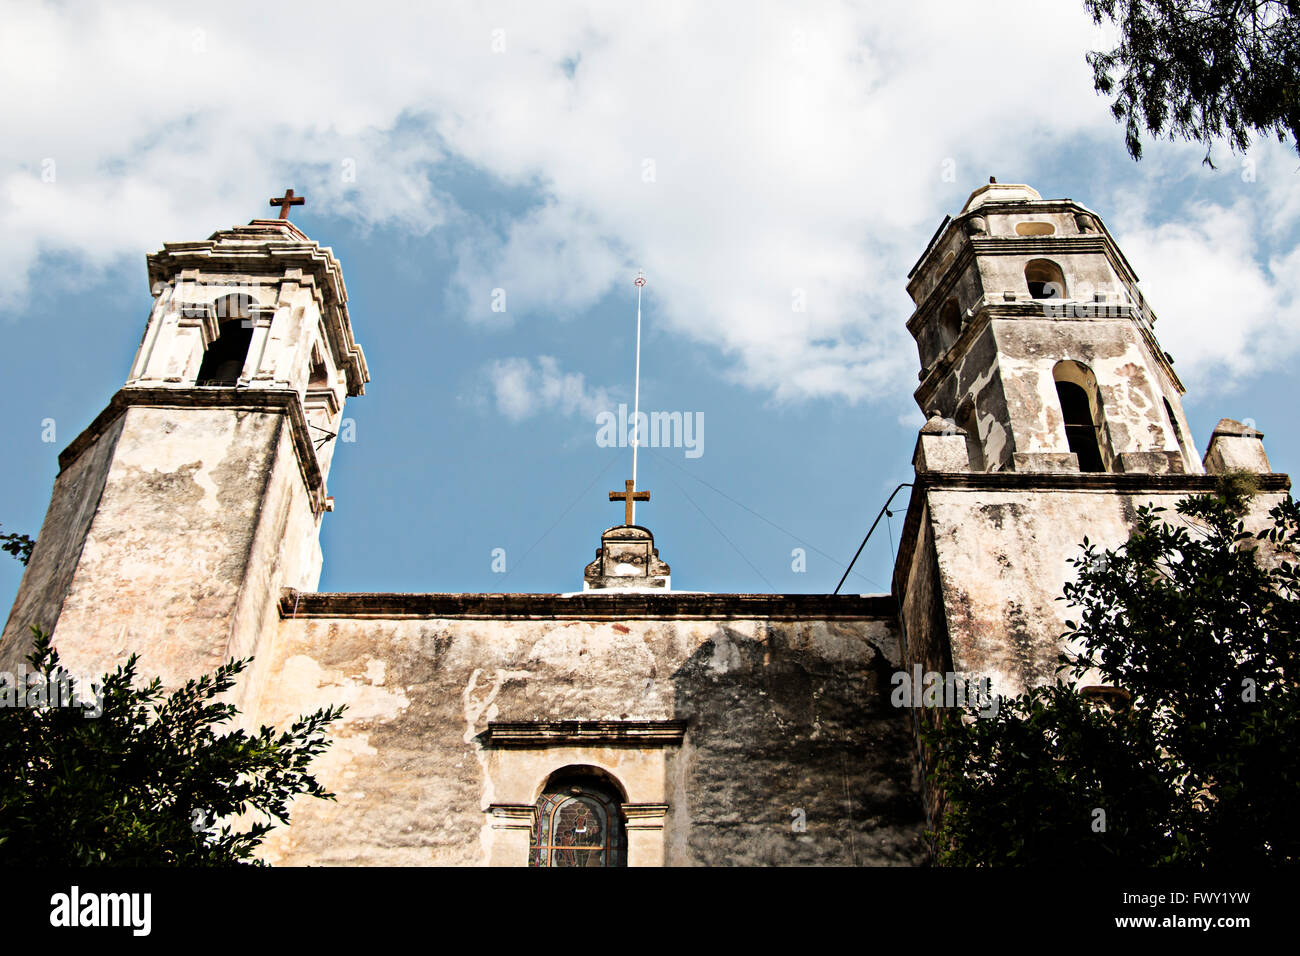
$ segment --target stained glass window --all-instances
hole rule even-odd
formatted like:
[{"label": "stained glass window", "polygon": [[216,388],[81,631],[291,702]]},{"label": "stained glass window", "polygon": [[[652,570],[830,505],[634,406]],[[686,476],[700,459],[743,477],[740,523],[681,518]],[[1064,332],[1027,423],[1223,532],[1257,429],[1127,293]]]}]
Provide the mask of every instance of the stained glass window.
[{"label": "stained glass window", "polygon": [[612,787],[595,777],[567,777],[549,782],[538,803],[537,823],[532,832],[528,865],[538,867],[620,867],[626,865],[626,838],[618,796]]}]

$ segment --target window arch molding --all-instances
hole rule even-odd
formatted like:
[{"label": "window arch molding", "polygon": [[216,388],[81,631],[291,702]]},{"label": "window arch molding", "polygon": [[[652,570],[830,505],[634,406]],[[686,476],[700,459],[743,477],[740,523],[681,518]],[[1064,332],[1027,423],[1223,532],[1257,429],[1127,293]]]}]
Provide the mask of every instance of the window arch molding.
[{"label": "window arch molding", "polygon": [[549,774],[537,789],[535,800],[536,813],[530,836],[529,867],[622,867],[627,865],[627,830],[623,807],[628,801],[626,789],[615,776],[602,768],[590,765],[567,765]]},{"label": "window arch molding", "polygon": [[628,792],[617,776],[610,770],[595,763],[572,763],[563,765],[550,772],[537,783],[533,790],[534,801],[540,798],[550,783],[563,775],[570,774],[602,781],[612,788],[622,802],[629,801]]},{"label": "window arch molding", "polygon": [[1088,366],[1073,360],[1065,360],[1055,363],[1053,374],[1069,450],[1076,455],[1081,472],[1100,472],[1113,471],[1115,462],[1105,422],[1103,403],[1095,374]]},{"label": "window arch molding", "polygon": [[955,297],[949,297],[939,309],[938,320],[939,354],[944,355],[961,336],[963,326],[961,311],[958,301]]},{"label": "window arch molding", "polygon": [[1029,260],[1025,267],[1025,280],[1032,299],[1068,299],[1068,289],[1063,271],[1059,264],[1051,260],[1039,258]]},{"label": "window arch molding", "polygon": [[258,304],[255,297],[247,293],[232,293],[215,298],[211,306],[211,315],[216,327],[216,333],[211,341],[207,343],[195,383],[202,386],[233,386],[237,384],[244,370],[253,334],[254,312]]}]

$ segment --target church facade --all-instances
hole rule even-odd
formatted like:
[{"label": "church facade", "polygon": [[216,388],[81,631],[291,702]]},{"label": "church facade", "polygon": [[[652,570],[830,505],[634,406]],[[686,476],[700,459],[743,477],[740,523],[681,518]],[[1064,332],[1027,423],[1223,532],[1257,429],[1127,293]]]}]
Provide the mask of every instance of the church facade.
[{"label": "church facade", "polygon": [[142,670],[175,684],[235,657],[254,657],[234,700],[250,725],[281,724],[326,704],[348,705],[316,767],[337,802],[302,799],[263,850],[270,863],[345,865],[918,865],[928,860],[924,834],[933,802],[918,755],[916,709],[896,706],[899,675],[930,671],[967,675],[1004,694],[1051,678],[1066,611],[1059,597],[1083,536],[1111,547],[1125,540],[1137,506],[1208,490],[1229,470],[1255,474],[1254,522],[1289,491],[1289,478],[1271,472],[1258,431],[1223,419],[1198,457],[1181,405],[1182,388],[1127,261],[1097,215],[1073,200],[1044,200],[1029,186],[989,184],[942,224],[908,278],[921,371],[915,398],[929,417],[916,442],[913,486],[890,595],[726,594],[675,591],[651,531],[631,520],[605,531],[579,591],[569,594],[319,593],[319,528],[333,506],[326,487],[346,401],[362,395],[370,372],[353,332],[340,263],[285,219],[253,221],[197,242],[169,243],[147,259],[154,303],[125,385],[62,454],[50,506],[0,644],[0,668],[13,670],[29,648],[28,624],[44,626],[74,673],[100,673],[139,652]]}]

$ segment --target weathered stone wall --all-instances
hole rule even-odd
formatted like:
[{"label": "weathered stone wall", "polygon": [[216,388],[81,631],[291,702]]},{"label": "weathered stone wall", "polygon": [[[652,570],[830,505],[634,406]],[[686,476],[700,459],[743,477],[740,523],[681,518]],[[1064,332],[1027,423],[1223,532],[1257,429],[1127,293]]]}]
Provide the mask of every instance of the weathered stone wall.
[{"label": "weathered stone wall", "polygon": [[[140,654],[142,673],[158,674],[172,684],[211,670],[229,657],[254,654],[259,638],[277,622],[276,602],[282,585],[315,586],[320,568],[315,519],[291,434],[290,417],[281,411],[231,407],[183,408],[130,405],[67,466],[56,487],[47,523],[53,521],[50,554],[35,555],[5,632],[4,659],[13,663],[26,652],[26,623],[34,615],[58,619],[53,636],[66,665],[76,672],[98,674],[113,668],[132,652]],[[103,481],[102,491],[92,495],[94,480]],[[87,525],[84,509],[94,511]],[[32,603],[38,593],[45,604]]]},{"label": "weathered stone wall", "polygon": [[1070,359],[1088,366],[1096,377],[1105,417],[1105,433],[1116,456],[1157,450],[1181,456],[1183,452],[1167,423],[1161,390],[1149,353],[1130,319],[1048,319],[993,322],[993,333],[997,339],[998,366],[1009,400],[1010,419],[1017,451],[1066,453],[1069,449],[1052,371],[1054,364]]},{"label": "weathered stone wall", "polygon": [[1028,299],[1029,289],[1026,279],[1026,267],[1031,260],[1046,259],[1056,264],[1064,273],[1065,283],[1062,298],[1091,302],[1097,291],[1108,292],[1112,295],[1125,291],[1128,286],[1116,271],[1112,262],[1102,251],[1100,240],[1089,241],[1081,251],[1070,251],[1054,242],[1024,237],[1004,241],[986,240],[977,245],[980,286],[985,293],[1003,298],[1007,291]]},{"label": "weathered stone wall", "polygon": [[[315,616],[356,596],[308,595],[311,616],[284,620],[268,657],[256,722],[280,724],[319,706],[343,702],[349,708],[319,766],[322,781],[339,795],[337,804],[303,799],[294,804],[294,824],[267,841],[271,862],[309,864],[459,864],[526,862],[526,845],[493,828],[489,806],[533,804],[549,774],[568,765],[597,766],[614,776],[632,803],[668,806],[656,847],[631,861],[688,864],[914,864],[922,861],[921,807],[908,714],[889,706],[889,676],[901,662],[895,625],[886,615],[866,618],[827,613],[819,619],[687,619],[643,614],[602,620],[481,618],[365,619]],[[487,742],[489,722],[686,720],[681,746],[555,746],[500,749]],[[521,607],[563,599],[542,595],[515,595]],[[806,832],[791,827],[802,810]]]},{"label": "weathered stone wall", "polygon": [[[986,468],[993,469],[1040,470],[1028,456],[1060,456],[1070,453],[1053,372],[1057,362],[1072,361],[1084,365],[1095,375],[1105,423],[1104,444],[1119,464],[1115,470],[1203,472],[1181,406],[1178,389],[1159,368],[1132,318],[1046,317],[1032,314],[978,319],[946,374],[934,382],[926,404],[954,418],[965,402],[972,401]],[[1022,311],[1039,307],[1018,306],[996,311]],[[1174,411],[1174,429],[1164,402]]]},{"label": "weathered stone wall", "polygon": [[939,322],[939,313],[948,302],[955,302],[959,316],[979,303],[983,294],[978,268],[963,234],[957,232],[952,235],[950,244],[962,258],[954,259],[949,272],[941,278],[936,287],[926,292],[929,297],[916,320],[917,345],[923,371],[930,368],[953,343],[945,340]]},{"label": "weathered stone wall", "polygon": [[55,482],[50,503],[0,641],[0,670],[14,672],[31,649],[30,625],[36,625],[48,633],[54,630],[81,558],[85,538],[94,519],[109,472],[122,424],[120,418],[106,430],[68,467],[61,470]]},{"label": "weathered stone wall", "polygon": [[[1028,686],[1053,681],[1069,608],[1060,598],[1065,583],[1078,577],[1069,560],[1080,555],[1083,538],[1112,549],[1128,540],[1138,506],[1154,502],[1168,509],[1167,520],[1180,521],[1173,508],[1182,497],[1213,489],[1213,478],[1185,476],[1149,476],[1065,475],[1044,476],[1036,487],[1032,475],[973,476],[931,476],[910,510],[900,554],[900,569],[918,569],[898,580],[924,583],[917,575],[932,562],[937,563],[953,670],[992,678],[995,692],[1016,694]],[[1263,490],[1254,500],[1246,524],[1256,528],[1266,524],[1268,510],[1284,498],[1289,482],[1285,475],[1260,476]],[[905,596],[909,637],[927,629],[937,632],[943,622],[926,620],[924,587]]]},{"label": "weathered stone wall", "polygon": [[914,496],[920,495],[917,506],[920,510],[920,519],[917,530],[919,537],[909,564],[896,566],[894,588],[903,596],[901,603],[902,622],[905,630],[904,667],[921,664],[924,672],[933,671],[944,672],[953,668],[949,650],[944,593],[937,563],[933,536],[934,528],[925,505],[925,491],[913,491]]},{"label": "weathered stone wall", "polygon": [[1008,400],[1008,413],[1017,452],[1069,452],[1053,371],[1056,362],[1071,360],[1084,364],[1094,373],[1102,400],[1106,436],[1115,456],[1154,451],[1181,456],[1182,451],[1167,422],[1157,375],[1148,351],[1131,319],[1049,319],[1035,320],[1021,319],[991,323],[997,343],[999,372]]}]

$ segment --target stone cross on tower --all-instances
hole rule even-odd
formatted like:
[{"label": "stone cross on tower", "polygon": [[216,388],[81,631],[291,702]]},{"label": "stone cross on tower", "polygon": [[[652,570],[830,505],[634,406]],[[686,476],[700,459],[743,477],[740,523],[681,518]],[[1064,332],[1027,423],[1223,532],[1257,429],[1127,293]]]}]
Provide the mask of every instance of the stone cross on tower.
[{"label": "stone cross on tower", "polygon": [[650,491],[635,491],[635,479],[626,479],[625,484],[625,490],[621,492],[611,491],[609,495],[609,501],[623,500],[625,505],[625,526],[634,526],[634,501],[650,501]]},{"label": "stone cross on tower", "polygon": [[283,197],[270,199],[269,204],[273,206],[279,206],[280,210],[279,219],[288,220],[290,207],[305,204],[305,197],[296,196],[293,189],[289,187]]}]

